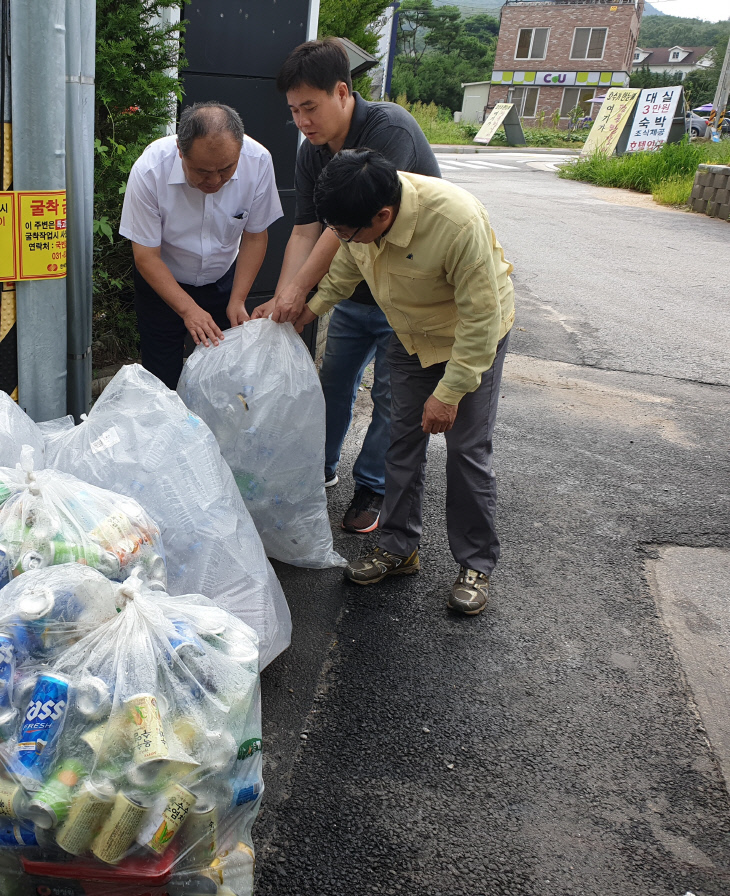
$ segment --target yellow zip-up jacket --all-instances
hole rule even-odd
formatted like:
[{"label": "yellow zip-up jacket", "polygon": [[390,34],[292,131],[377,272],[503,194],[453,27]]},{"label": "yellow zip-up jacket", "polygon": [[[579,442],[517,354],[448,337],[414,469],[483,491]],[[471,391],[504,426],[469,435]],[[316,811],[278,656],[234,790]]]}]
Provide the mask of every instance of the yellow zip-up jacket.
[{"label": "yellow zip-up jacket", "polygon": [[493,365],[498,341],[508,333],[514,321],[514,289],[509,275],[513,270],[496,238],[483,205],[469,193],[447,181],[399,171],[402,188],[401,202],[395,222],[378,243],[343,243],[308,307],[319,316],[350,295],[357,283],[364,279],[409,355],[417,352],[422,368],[447,360],[444,375],[434,391],[435,398],[455,406],[465,394],[479,388],[482,374]]}]

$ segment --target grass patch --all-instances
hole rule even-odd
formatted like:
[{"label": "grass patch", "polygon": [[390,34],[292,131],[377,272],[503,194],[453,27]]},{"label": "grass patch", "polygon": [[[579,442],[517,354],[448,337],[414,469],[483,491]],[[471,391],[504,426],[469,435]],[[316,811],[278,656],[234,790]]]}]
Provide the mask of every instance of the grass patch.
[{"label": "grass patch", "polygon": [[629,154],[619,157],[596,153],[588,157],[574,160],[560,167],[559,177],[591,183],[600,186],[621,188],[652,194],[657,201],[669,205],[684,205],[688,202],[698,164],[730,164],[730,140],[719,143],[700,143],[685,140],[676,144],[666,144],[657,152],[642,152]]},{"label": "grass patch", "polygon": [[688,205],[694,182],[694,175],[682,177],[678,176],[670,178],[657,185],[652,191],[652,195],[655,201],[664,205],[676,207],[683,207]]},{"label": "grass patch", "polygon": [[[411,113],[425,134],[430,144],[459,145],[474,145],[473,140],[480,128],[478,124],[471,122],[454,122],[452,114],[449,109],[437,106],[433,103],[427,104],[420,102],[408,103],[405,96],[399,96],[397,102]],[[569,131],[545,127],[526,127],[522,124],[528,146],[540,147],[577,148],[583,145],[588,135],[589,130]],[[489,143],[494,146],[508,146],[503,130],[500,128]]]}]

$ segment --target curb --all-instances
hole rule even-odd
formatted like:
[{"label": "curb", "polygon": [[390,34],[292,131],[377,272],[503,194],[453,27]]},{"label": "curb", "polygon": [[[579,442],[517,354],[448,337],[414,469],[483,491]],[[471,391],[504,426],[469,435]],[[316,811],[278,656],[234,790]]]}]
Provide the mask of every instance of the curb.
[{"label": "curb", "polygon": [[440,144],[430,144],[431,148],[434,153],[478,154],[508,152],[519,152],[533,154],[570,154],[579,155],[580,150],[578,149],[543,147],[500,147]]}]

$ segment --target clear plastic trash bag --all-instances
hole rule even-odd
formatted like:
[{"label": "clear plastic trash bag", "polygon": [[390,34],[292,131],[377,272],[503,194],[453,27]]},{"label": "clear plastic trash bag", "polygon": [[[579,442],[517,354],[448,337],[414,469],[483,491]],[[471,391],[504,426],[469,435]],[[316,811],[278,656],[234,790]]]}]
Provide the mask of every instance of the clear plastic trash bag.
[{"label": "clear plastic trash bag", "polygon": [[334,551],[324,486],[325,404],[317,372],[308,351],[291,324],[280,324],[264,319],[247,322],[224,333],[225,339],[213,350],[200,345],[186,362],[177,388],[186,405],[210,426],[228,463],[269,556],[292,565],[319,568],[345,565],[346,561]]},{"label": "clear plastic trash bag", "polygon": [[179,396],[138,364],[122,368],[106,388],[85,421],[74,428],[47,439],[46,462],[49,467],[65,470],[85,480],[135,498],[160,526],[167,560],[168,594],[202,593],[255,629],[258,634],[262,669],[290,644],[291,618],[281,586],[267,559],[260,538],[209,427],[185,407]]},{"label": "clear plastic trash bag", "polygon": [[13,467],[20,461],[22,447],[27,444],[34,449],[36,468],[41,469],[44,463],[44,438],[40,428],[18,405],[7,393],[0,391],[0,467]]},{"label": "clear plastic trash bag", "polygon": [[123,581],[135,570],[163,587],[167,581],[164,553],[159,527],[135,500],[84,482],[69,474],[53,469],[33,470],[33,451],[25,445],[20,466],[14,469],[0,468],[0,499],[7,493],[0,507],[0,588],[10,580],[30,570],[68,563],[78,563],[99,571],[110,580]]},{"label": "clear plastic trash bag", "polygon": [[[149,588],[136,576],[113,588],[112,615],[89,630],[84,615],[93,585],[104,593],[109,583],[89,569],[81,584],[72,566],[44,570],[12,583],[7,612],[0,612],[0,680],[6,689],[12,681],[12,714],[0,724],[0,893],[21,895],[42,892],[76,892],[131,896],[138,893],[197,894],[231,892],[237,896],[252,896],[254,857],[251,830],[263,794],[258,646],[255,631],[199,594],[174,597]],[[67,642],[66,649],[50,654],[26,647],[41,622],[21,620],[19,611],[41,588],[65,605],[64,620],[50,613],[44,621],[44,634],[51,644]],[[77,641],[68,641],[75,611],[79,613]]]}]

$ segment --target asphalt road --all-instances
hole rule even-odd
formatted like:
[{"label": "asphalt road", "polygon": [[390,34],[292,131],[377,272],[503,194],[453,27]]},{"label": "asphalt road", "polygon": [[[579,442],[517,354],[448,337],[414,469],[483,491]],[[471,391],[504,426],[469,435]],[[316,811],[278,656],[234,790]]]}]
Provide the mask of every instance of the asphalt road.
[{"label": "asphalt road", "polygon": [[[343,584],[342,574],[277,567],[295,619],[292,647],[263,673],[266,795],[254,833],[258,851],[257,896],[405,894],[420,896],[685,896],[726,896],[730,891],[730,801],[714,744],[661,596],[673,584],[674,617],[688,618],[700,667],[703,637],[720,651],[730,632],[722,600],[703,616],[701,604],[729,553],[730,463],[727,452],[730,375],[727,273],[730,268],[730,227],[721,221],[653,208],[648,200],[558,179],[553,172],[523,165],[517,169],[450,169],[445,175],[483,200],[515,271],[517,317],[505,374],[495,440],[503,553],[486,613],[476,618],[456,618],[445,609],[445,595],[456,574],[444,533],[444,440],[431,440],[421,575],[365,589]],[[359,555],[367,541],[337,528],[352,492],[349,474],[364,423],[361,416],[347,441],[341,484],[329,494],[336,547],[349,558]],[[704,587],[689,575],[661,583],[669,554],[688,573],[697,551],[714,562]]]}]

